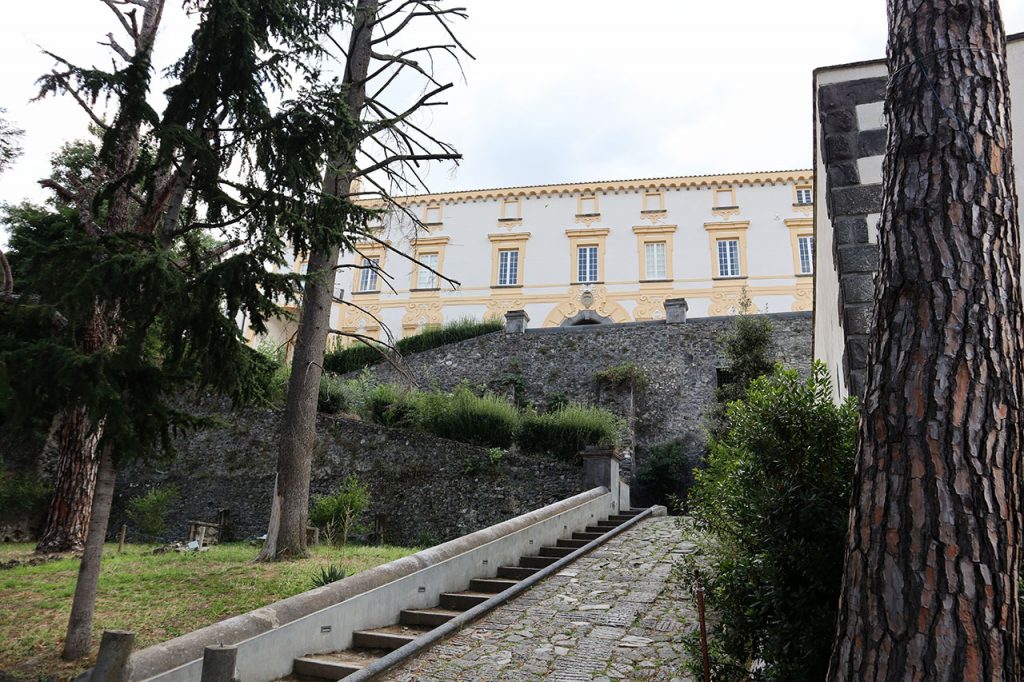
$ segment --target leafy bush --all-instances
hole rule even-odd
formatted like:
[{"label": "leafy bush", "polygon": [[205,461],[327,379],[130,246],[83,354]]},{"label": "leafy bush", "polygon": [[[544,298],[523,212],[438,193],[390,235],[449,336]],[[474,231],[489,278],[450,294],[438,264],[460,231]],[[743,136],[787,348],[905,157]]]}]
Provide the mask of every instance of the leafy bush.
[{"label": "leafy bush", "polygon": [[[829,375],[823,364],[815,363],[811,378],[802,381],[797,373],[777,367],[771,375],[753,380],[743,399],[728,405],[726,435],[712,441],[706,467],[696,473],[696,483],[690,494],[691,512],[698,527],[706,533],[699,542],[709,568],[706,578],[708,606],[720,621],[710,635],[715,680],[822,680],[826,675],[841,583],[858,414],[853,402],[833,405]],[[756,673],[747,670],[751,660],[761,664]]]},{"label": "leafy bush", "polygon": [[347,407],[347,403],[343,383],[332,375],[326,374],[321,376],[318,398],[318,411],[332,414],[336,414],[344,411]]},{"label": "leafy bush", "polygon": [[[395,343],[395,350],[401,355],[407,355],[424,351],[501,330],[505,326],[499,321],[475,321],[468,318],[447,323],[439,327],[428,328],[418,334],[406,337]],[[383,362],[388,349],[382,344],[369,345],[361,341],[348,348],[332,351],[325,356],[324,365],[325,371],[340,374],[351,372]]]},{"label": "leafy bush", "polygon": [[166,529],[166,519],[170,506],[178,497],[178,491],[173,487],[162,487],[153,489],[142,495],[134,497],[128,502],[126,511],[128,518],[140,532],[153,539],[163,534]]},{"label": "leafy bush", "polygon": [[569,398],[565,392],[560,391],[548,395],[545,397],[543,407],[545,412],[550,412],[562,409],[568,406],[570,402]]},{"label": "leafy bush", "polygon": [[364,412],[363,416],[371,421],[385,426],[401,428],[415,426],[416,422],[415,412],[416,406],[411,395],[414,391],[406,391],[396,386],[388,384],[384,384],[375,387],[369,392],[363,406]]},{"label": "leafy bush", "polygon": [[370,497],[367,487],[361,483],[356,476],[350,474],[335,493],[318,497],[314,500],[309,516],[310,523],[321,530],[327,540],[333,544],[347,545],[349,536],[354,531],[359,531],[358,518],[368,509]]},{"label": "leafy bush", "polygon": [[561,409],[543,414],[528,411],[523,416],[519,439],[520,447],[526,452],[551,454],[567,461],[578,461],[580,452],[588,446],[619,446],[622,426],[621,420],[608,411],[600,408],[572,403]]},{"label": "leafy bush", "polygon": [[633,362],[627,362],[599,371],[594,375],[598,383],[619,389],[629,388],[635,391],[642,391],[648,384],[647,373]]},{"label": "leafy bush", "polygon": [[492,394],[477,396],[467,386],[459,386],[450,396],[437,392],[427,393],[419,392],[416,402],[416,423],[422,429],[441,437],[487,447],[508,447],[512,445],[519,427],[519,411],[508,400]]},{"label": "leafy bush", "polygon": [[47,484],[32,474],[27,473],[15,474],[11,472],[0,472],[0,517],[9,517],[25,515],[32,516],[42,516],[46,511],[49,501],[51,490]]},{"label": "leafy bush", "polygon": [[346,578],[346,572],[344,568],[334,564],[329,564],[328,566],[320,568],[319,572],[313,575],[312,580],[313,587],[321,587]]},{"label": "leafy bush", "polygon": [[686,508],[687,495],[694,482],[693,469],[692,448],[687,448],[683,441],[673,441],[649,447],[639,458],[639,465],[637,469],[637,481],[662,504],[679,511]]},{"label": "leafy bush", "polygon": [[[720,383],[716,390],[716,404],[710,409],[706,419],[708,431],[712,437],[722,437],[727,427],[726,411],[729,403],[744,396],[751,382],[755,379],[772,373],[775,363],[774,327],[767,317],[742,313],[733,318],[732,326],[721,338],[723,352],[729,364],[725,372],[720,374]],[[744,293],[741,310],[749,310],[749,300]]]}]

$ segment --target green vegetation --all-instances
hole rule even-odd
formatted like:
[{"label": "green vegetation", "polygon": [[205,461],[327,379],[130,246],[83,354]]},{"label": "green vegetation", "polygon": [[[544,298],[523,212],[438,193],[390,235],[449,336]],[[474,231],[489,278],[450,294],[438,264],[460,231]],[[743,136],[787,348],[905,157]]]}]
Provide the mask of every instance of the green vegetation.
[{"label": "green vegetation", "polygon": [[311,581],[314,588],[318,587],[322,587],[345,578],[347,573],[344,568],[332,563],[325,567],[321,567],[317,573],[313,576]]},{"label": "green vegetation", "polygon": [[316,498],[313,502],[309,517],[310,524],[320,529],[329,543],[346,547],[351,532],[360,532],[362,527],[358,522],[359,518],[368,508],[370,498],[368,488],[360,482],[355,475],[349,474],[340,488],[334,493]]},{"label": "green vegetation", "polygon": [[598,372],[594,375],[599,384],[619,389],[630,389],[638,392],[644,390],[648,384],[648,378],[645,371],[632,362],[626,362]]},{"label": "green vegetation", "polygon": [[716,403],[709,412],[706,419],[708,431],[712,437],[722,437],[727,427],[726,411],[729,403],[742,398],[753,380],[772,373],[776,360],[773,325],[767,317],[745,314],[751,306],[744,290],[744,296],[741,300],[741,313],[734,318],[731,327],[721,338],[723,352],[729,364],[719,376],[719,385],[716,391]]},{"label": "green vegetation", "polygon": [[524,412],[519,438],[519,445],[526,452],[551,454],[567,461],[577,461],[582,450],[588,446],[619,446],[623,427],[620,419],[607,410],[575,403],[570,403],[560,409],[542,414],[531,411]]},{"label": "green vegetation", "polygon": [[692,453],[696,450],[696,446],[682,441],[673,441],[650,447],[638,457],[637,480],[645,490],[655,496],[659,504],[663,504],[677,512],[681,512],[687,508],[687,495],[694,482]]},{"label": "green vegetation", "polygon": [[489,448],[485,455],[467,455],[463,462],[463,473],[468,476],[490,473],[498,470],[504,460],[504,453],[501,448]]},{"label": "green vegetation", "polygon": [[127,505],[126,513],[135,528],[153,540],[162,535],[166,529],[166,519],[170,504],[179,497],[178,492],[174,487],[162,487],[152,489],[144,494],[132,498]]},{"label": "green vegetation", "polygon": [[[334,564],[351,575],[417,551],[409,547],[351,546],[342,550],[327,546],[312,547],[310,559],[286,562],[252,563],[257,550],[243,542],[215,545],[208,552],[152,554],[153,546],[127,545],[124,554],[116,554],[116,544],[106,545],[98,591],[93,657],[103,629],[131,630],[137,634],[137,648],[145,647],[310,589],[311,580],[321,568]],[[70,679],[93,663],[90,658],[71,664],[60,661],[59,656],[79,563],[77,559],[72,558],[0,571],[0,670],[16,679]],[[26,543],[0,544],[0,562],[31,558],[34,545]]]},{"label": "green vegetation", "polygon": [[[394,350],[403,356],[428,350],[501,330],[504,325],[499,321],[480,321],[468,319],[451,321],[439,327],[428,328],[418,334],[406,337],[396,342]],[[344,374],[383,362],[389,350],[384,344],[369,345],[363,342],[359,342],[349,348],[332,351],[325,356],[324,363],[325,371],[338,374]]]},{"label": "green vegetation", "polygon": [[[726,433],[713,441],[705,469],[696,472],[696,484],[690,494],[691,513],[701,534],[699,541],[702,557],[691,557],[689,569],[706,562],[706,599],[717,621],[711,632],[713,679],[733,682],[756,680],[796,682],[825,679],[840,588],[858,416],[853,401],[834,405],[827,368],[816,362],[810,379],[801,380],[797,372],[776,368],[771,375],[755,379],[741,400],[731,403],[726,414]],[[700,667],[696,640],[692,644],[694,672]],[[763,665],[755,672],[748,669],[753,660]]]},{"label": "green vegetation", "polygon": [[6,518],[21,515],[36,517],[45,514],[51,492],[47,484],[35,476],[28,473],[18,474],[0,471],[0,517]]}]

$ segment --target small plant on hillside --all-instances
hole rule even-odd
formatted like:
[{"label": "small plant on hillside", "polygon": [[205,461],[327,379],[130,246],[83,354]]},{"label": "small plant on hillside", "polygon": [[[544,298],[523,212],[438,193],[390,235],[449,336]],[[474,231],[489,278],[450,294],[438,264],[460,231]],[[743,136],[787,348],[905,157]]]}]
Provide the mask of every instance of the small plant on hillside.
[{"label": "small plant on hillside", "polygon": [[330,414],[336,414],[345,411],[347,406],[345,389],[342,382],[334,375],[324,374],[321,377],[318,398],[318,411]]},{"label": "small plant on hillside", "polygon": [[561,409],[543,414],[528,410],[524,415],[518,441],[523,451],[538,454],[551,454],[571,463],[579,461],[579,453],[588,446],[621,446],[622,420],[607,410],[578,404],[570,404]]},{"label": "small plant on hillside", "polygon": [[648,384],[648,377],[645,371],[632,362],[627,362],[599,371],[594,376],[599,385],[606,386],[617,389],[627,389],[639,392],[645,389]]},{"label": "small plant on hillside", "polygon": [[477,396],[466,386],[460,386],[451,394],[436,392],[418,394],[416,423],[425,430],[438,436],[485,447],[505,448],[513,445],[519,426],[519,413],[515,406],[505,398],[491,394]]},{"label": "small plant on hillside", "polygon": [[128,502],[126,510],[127,517],[140,532],[151,539],[157,538],[165,532],[167,524],[167,517],[170,506],[179,496],[176,488],[169,486],[152,489],[142,495],[136,496]]},{"label": "small plant on hillside", "polygon": [[[711,631],[711,648],[715,680],[742,681],[754,680],[797,682],[825,679],[842,575],[858,415],[853,401],[835,406],[827,368],[816,362],[810,378],[802,381],[797,372],[776,368],[771,375],[753,380],[743,398],[728,405],[725,434],[712,440],[706,467],[698,472],[689,498],[691,515],[704,535],[698,540],[708,569],[705,575],[707,605],[720,622]],[[696,640],[690,642],[695,671],[699,669],[699,649]],[[757,671],[751,670],[751,661],[759,661]],[[693,564],[682,575],[692,576]]]},{"label": "small plant on hillside", "polygon": [[355,475],[350,474],[335,493],[318,497],[314,500],[309,516],[310,523],[321,530],[328,542],[343,546],[347,545],[350,534],[362,528],[358,523],[359,517],[368,509],[370,497],[368,488],[360,482]]},{"label": "small plant on hillside", "polygon": [[343,579],[346,577],[346,570],[342,567],[334,564],[330,564],[325,567],[320,567],[319,571],[312,576],[311,582],[315,588],[325,586]]},{"label": "small plant on hillside", "polygon": [[545,412],[553,412],[564,408],[568,406],[570,402],[569,398],[565,392],[560,391],[548,395],[545,397],[543,407]]},{"label": "small plant on hillside", "polygon": [[504,453],[501,448],[489,448],[486,452],[485,456],[480,456],[476,454],[467,455],[463,462],[463,474],[469,476],[481,473],[493,472],[499,468],[504,460]]}]

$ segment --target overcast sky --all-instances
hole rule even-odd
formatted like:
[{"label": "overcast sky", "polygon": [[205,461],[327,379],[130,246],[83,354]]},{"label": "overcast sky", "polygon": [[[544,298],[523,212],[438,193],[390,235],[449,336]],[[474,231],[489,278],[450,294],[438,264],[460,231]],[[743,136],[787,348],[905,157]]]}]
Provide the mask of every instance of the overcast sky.
[{"label": "overcast sky", "polygon": [[[885,0],[718,0],[712,3],[686,0],[463,0],[471,15],[456,30],[477,59],[465,62],[466,82],[459,81],[448,99],[451,105],[431,111],[430,130],[453,144],[466,156],[459,168],[437,167],[428,174],[432,191],[498,186],[809,167],[811,163],[811,73],[814,67],[882,57],[885,43]],[[114,28],[111,14],[99,0],[6,0],[0,32],[0,103],[13,123],[26,130],[24,156],[0,180],[0,201],[15,202],[44,196],[34,181],[48,173],[49,158],[62,142],[84,135],[86,119],[67,98],[31,103],[35,79],[49,68],[51,60],[40,52],[41,46],[81,62],[103,63],[105,51],[95,43]],[[191,31],[177,0],[169,0],[170,11],[159,41],[158,63],[179,54]],[[1024,2],[1003,2],[1007,33],[1024,31]]]}]

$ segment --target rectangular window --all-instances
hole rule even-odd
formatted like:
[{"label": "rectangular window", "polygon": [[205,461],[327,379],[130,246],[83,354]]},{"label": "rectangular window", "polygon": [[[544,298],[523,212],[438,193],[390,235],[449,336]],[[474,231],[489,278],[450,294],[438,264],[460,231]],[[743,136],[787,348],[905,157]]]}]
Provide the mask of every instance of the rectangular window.
[{"label": "rectangular window", "polygon": [[598,281],[598,248],[595,244],[591,246],[582,246],[578,247],[578,269],[577,273],[578,277],[577,281],[581,283],[592,283]]},{"label": "rectangular window", "polygon": [[715,208],[730,208],[736,206],[735,191],[731,188],[724,188],[715,190]]},{"label": "rectangular window", "polygon": [[360,291],[365,292],[374,291],[378,291],[378,271],[380,259],[376,258],[364,258],[361,264],[362,268],[360,278]]},{"label": "rectangular window", "polygon": [[599,213],[597,197],[594,195],[584,195],[579,198],[578,208],[580,215],[595,215]]},{"label": "rectangular window", "polygon": [[800,274],[813,274],[814,236],[799,236],[798,243],[800,266]]},{"label": "rectangular window", "polygon": [[643,200],[643,211],[660,211],[664,210],[664,194],[659,191],[654,192],[645,192]]},{"label": "rectangular window", "polygon": [[503,201],[501,211],[501,220],[516,220],[521,219],[521,199],[518,197],[506,197]]},{"label": "rectangular window", "polygon": [[503,286],[518,285],[518,278],[519,252],[517,248],[514,250],[499,250],[499,262],[498,285]]},{"label": "rectangular window", "polygon": [[645,278],[648,280],[659,280],[667,278],[666,255],[666,242],[647,242],[645,245]]},{"label": "rectangular window", "polygon": [[438,277],[434,271],[438,270],[439,254],[435,253],[418,254],[419,262],[417,276],[417,289],[433,289],[438,288]]},{"label": "rectangular window", "polygon": [[442,218],[441,207],[437,204],[432,206],[426,206],[424,213],[424,224],[431,225],[441,224]]},{"label": "rectangular window", "polygon": [[739,258],[739,241],[735,239],[722,239],[717,242],[718,253],[719,277],[736,277],[740,276]]},{"label": "rectangular window", "polygon": [[797,205],[808,205],[813,203],[812,192],[812,188],[808,186],[806,187],[796,187],[796,201]]}]

